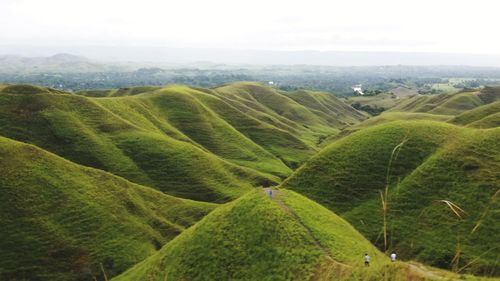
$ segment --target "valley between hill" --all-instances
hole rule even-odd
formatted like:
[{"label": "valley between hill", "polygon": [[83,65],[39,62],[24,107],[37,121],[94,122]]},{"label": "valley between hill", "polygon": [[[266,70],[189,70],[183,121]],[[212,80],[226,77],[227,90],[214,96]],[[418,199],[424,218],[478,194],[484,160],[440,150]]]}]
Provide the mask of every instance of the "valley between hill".
[{"label": "valley between hill", "polygon": [[[500,184],[500,87],[449,94],[406,96],[391,103],[389,109],[377,116],[358,110],[331,94],[304,90],[289,92],[251,82],[239,82],[208,89],[177,85],[84,91],[72,93],[31,85],[0,85],[0,270],[0,280],[327,280],[500,280],[500,208],[498,199]],[[392,264],[386,255],[395,250],[400,260]],[[371,267],[363,267],[363,256],[367,252],[371,258]]]}]

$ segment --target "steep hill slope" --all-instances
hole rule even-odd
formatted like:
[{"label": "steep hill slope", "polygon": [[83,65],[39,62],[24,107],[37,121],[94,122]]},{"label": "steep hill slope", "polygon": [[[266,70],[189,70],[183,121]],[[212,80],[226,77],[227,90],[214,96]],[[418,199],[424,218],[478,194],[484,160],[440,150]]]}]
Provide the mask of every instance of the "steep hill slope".
[{"label": "steep hill slope", "polygon": [[468,126],[468,127],[483,128],[491,128],[500,126],[500,100],[489,104],[478,107],[469,111],[467,111],[453,118],[450,123]]},{"label": "steep hill slope", "polygon": [[0,222],[0,280],[92,280],[93,276],[101,280],[103,270],[109,278],[119,273],[152,254],[163,245],[213,209],[215,205],[176,198],[143,186],[137,185],[123,179],[102,171],[78,165],[31,145],[0,137]]},{"label": "steep hill slope", "polygon": [[[325,208],[302,196],[287,190],[275,190],[272,198],[260,191],[253,191],[234,202],[218,208],[194,226],[184,232],[154,255],[114,279],[118,281],[139,280],[311,280],[389,280],[395,281],[410,280],[447,280],[459,277],[458,275],[429,269],[420,265],[412,265],[400,262],[392,263],[345,221]],[[363,266],[363,256],[366,252],[371,256],[371,264],[369,268]],[[466,280],[476,280],[465,276],[461,276]]]},{"label": "steep hill slope", "polygon": [[412,112],[384,112],[384,113],[366,120],[353,126],[347,128],[345,130],[354,131],[373,126],[391,122],[396,121],[404,120],[409,121],[409,120],[414,121],[419,120],[440,121],[444,122],[450,120],[451,117],[448,115],[442,115],[426,113]]},{"label": "steep hill slope", "polygon": [[150,129],[157,132],[163,130],[155,125],[162,121],[164,129],[170,125],[170,129],[180,133],[182,139],[189,141],[235,164],[283,177],[289,174],[291,170],[272,154],[238,131],[211,109],[209,105],[223,107],[230,107],[217,97],[183,86],[170,86],[156,92],[132,97],[122,98],[96,99],[95,101],[122,118],[143,128],[145,122]]},{"label": "steep hill slope", "polygon": [[256,118],[286,131],[306,141],[311,145],[317,144],[320,139],[332,134],[338,133],[338,129],[347,125],[359,122],[366,117],[362,114],[333,96],[328,94],[306,91],[296,92],[290,93],[278,91],[272,88],[266,87],[256,83],[247,83],[236,83],[223,86],[214,89],[218,94],[226,99],[230,103],[244,112]]},{"label": "steep hill slope", "polygon": [[390,111],[417,112],[424,112],[445,115],[455,115],[474,108],[483,104],[482,100],[479,97],[477,92],[461,92],[463,93],[451,94],[429,95],[422,96],[420,95],[412,97],[391,108]]},{"label": "steep hill slope", "polygon": [[353,265],[361,264],[364,251],[371,253],[374,261],[373,270],[380,267],[388,261],[347,223],[324,208],[301,196],[289,191],[278,194],[281,198],[276,202],[260,191],[255,191],[229,204],[219,208],[198,224],[167,245],[157,254],[134,267],[114,280],[189,280],[298,280],[321,279],[327,277],[341,276],[351,270]]},{"label": "steep hill slope", "polygon": [[[162,87],[139,87],[110,90],[82,91],[81,95],[100,97],[127,96],[134,96],[139,95],[142,100],[158,99],[188,98],[198,106],[179,106],[179,101],[172,103],[166,101],[162,102],[161,113],[179,115],[174,111],[180,111],[185,115],[182,121],[194,114],[203,114],[205,119],[213,120],[220,118],[229,124],[240,133],[272,154],[292,169],[297,167],[313,154],[318,144],[327,136],[338,133],[340,129],[350,124],[354,124],[367,117],[330,94],[307,91],[289,92],[279,91],[275,89],[258,83],[242,82],[225,85],[212,89],[206,89],[174,85]],[[211,111],[210,115],[194,110],[198,108],[202,111]],[[193,128],[179,128],[183,133],[186,129],[193,131]],[[277,175],[290,174],[282,170]],[[227,145],[227,141],[222,139],[221,144]],[[178,121],[175,126],[183,126]],[[198,138],[199,143],[206,138]],[[191,124],[197,120],[188,120]],[[213,144],[213,137],[209,144]],[[186,99],[182,103],[187,104]],[[234,149],[223,149],[229,151]]]},{"label": "steep hill slope", "polygon": [[[279,181],[277,177],[235,164],[221,158],[194,142],[185,134],[171,124],[159,113],[153,113],[155,109],[146,107],[142,101],[133,99],[128,102],[98,102],[89,98],[67,94],[40,93],[36,94],[16,94],[0,92],[0,135],[35,144],[77,163],[105,170],[124,177],[134,182],[147,185],[177,196],[208,201],[224,201],[239,196],[253,186]],[[236,152],[250,161],[261,162],[263,167],[269,167],[270,172],[286,172],[290,170],[282,163],[257,145],[252,145],[247,142],[247,146]],[[243,154],[242,150],[251,151],[247,154]],[[142,113],[136,114],[132,108]],[[219,129],[218,134],[225,133]],[[227,131],[232,128],[226,126]]]},{"label": "steep hill slope", "polygon": [[[384,226],[381,195],[387,206],[387,247],[395,249],[405,258],[414,258],[437,266],[449,268],[454,267],[476,273],[498,275],[498,246],[500,227],[495,221],[499,220],[498,192],[500,164],[500,129],[482,130],[464,128],[437,122],[415,121],[411,122],[394,122],[365,129],[337,141],[327,147],[299,169],[283,183],[283,187],[293,189],[317,201],[343,216],[380,248],[384,248]],[[465,215],[461,212],[458,208],[464,209]],[[387,196],[385,190],[388,185]]]},{"label": "steep hill slope", "polygon": [[396,106],[390,109],[390,111],[417,112],[424,112],[443,115],[456,115],[483,105],[491,103],[500,100],[500,87],[487,87],[479,91],[466,91],[453,94],[445,94],[425,96],[414,96],[400,103]]}]

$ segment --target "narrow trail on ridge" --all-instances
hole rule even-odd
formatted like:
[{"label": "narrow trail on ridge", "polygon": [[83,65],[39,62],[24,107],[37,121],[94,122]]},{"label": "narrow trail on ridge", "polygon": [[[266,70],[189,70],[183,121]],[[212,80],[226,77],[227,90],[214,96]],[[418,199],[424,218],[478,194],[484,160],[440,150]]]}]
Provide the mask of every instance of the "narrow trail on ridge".
[{"label": "narrow trail on ridge", "polygon": [[266,195],[272,197],[270,198],[274,201],[287,213],[298,223],[306,230],[308,234],[313,240],[315,244],[323,253],[328,259],[337,264],[348,267],[352,267],[350,265],[339,262],[334,260],[331,253],[329,249],[322,245],[320,241],[315,236],[312,231],[308,226],[304,224],[300,218],[281,198],[282,195],[279,189],[272,189],[272,195],[270,196],[269,192],[272,188],[266,187],[268,188],[262,188]]}]

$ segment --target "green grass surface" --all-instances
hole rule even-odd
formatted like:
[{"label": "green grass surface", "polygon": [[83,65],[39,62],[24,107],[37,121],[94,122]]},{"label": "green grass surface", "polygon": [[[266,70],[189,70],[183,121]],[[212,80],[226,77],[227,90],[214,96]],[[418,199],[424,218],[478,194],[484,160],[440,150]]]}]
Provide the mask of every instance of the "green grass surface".
[{"label": "green grass surface", "polygon": [[176,196],[199,200],[220,202],[236,198],[253,186],[272,184],[287,176],[314,153],[320,140],[339,131],[338,127],[359,121],[361,114],[329,94],[308,92],[294,93],[280,93],[271,88],[251,83],[237,83],[213,90],[192,88],[184,86],[150,87],[138,87],[114,90],[100,90],[80,93],[101,98],[92,98],[64,93],[53,94],[51,89],[20,85],[8,85],[0,93],[0,134],[18,140],[34,144],[78,163],[108,171],[137,183],[147,185]]},{"label": "green grass surface", "polygon": [[356,123],[366,118],[363,114],[346,105],[340,100],[329,94],[309,91],[289,92],[281,92],[269,87],[262,86],[261,84],[245,82],[246,83],[235,83],[213,89],[220,96],[235,107],[255,118],[286,131],[310,144],[308,145],[314,146],[318,144],[320,140],[330,135],[338,133],[340,128]]},{"label": "green grass surface", "polygon": [[406,99],[407,98],[397,98],[397,97],[390,94],[378,94],[380,95],[370,96],[358,96],[350,97],[347,99],[347,103],[351,104],[358,103],[361,105],[368,105],[372,107],[374,107],[383,108],[387,110],[395,106],[402,101]]},{"label": "green grass surface", "polygon": [[[104,100],[65,94],[40,94],[32,95],[0,92],[0,135],[34,144],[80,164],[105,170],[140,184],[147,185],[177,196],[207,201],[224,201],[237,197],[254,186],[279,181],[278,177],[236,164],[226,159],[207,150],[171,124],[160,112],[155,112],[156,107],[148,106],[149,101],[133,97]],[[280,173],[290,172],[288,168],[277,159],[256,145],[249,145],[234,153],[239,157],[248,159],[248,166],[256,166],[255,162],[261,161],[265,171]],[[259,154],[243,154],[247,151],[261,153]],[[224,136],[224,131],[219,131],[218,134]],[[234,142],[227,143],[234,146]]]},{"label": "green grass surface", "polygon": [[500,100],[489,104],[478,107],[469,111],[467,111],[453,118],[450,123],[471,127],[482,128],[491,128],[500,126]]},{"label": "green grass surface", "polygon": [[480,106],[500,100],[500,88],[488,87],[480,91],[466,91],[453,94],[428,95],[422,96],[415,96],[403,101],[394,107],[390,109],[390,111],[407,112],[423,112],[441,115],[457,115]]},{"label": "green grass surface", "polygon": [[[498,193],[500,153],[499,129],[484,130],[468,129],[439,122],[423,121],[393,122],[361,130],[328,146],[299,169],[283,183],[283,187],[295,190],[326,206],[343,216],[380,248],[384,248],[383,235],[383,216],[380,193],[387,185],[387,172],[392,152],[399,143],[408,138],[390,164],[388,202],[388,248],[397,250],[404,258],[415,258],[420,261],[446,268],[456,267],[464,272],[471,272],[486,275],[498,275],[498,245],[500,229],[498,223]],[[467,215],[458,219],[444,202],[438,200],[449,200],[464,209]],[[459,255],[458,261],[454,258],[458,251]],[[478,223],[476,230],[471,232]]]},{"label": "green grass surface", "polygon": [[217,209],[193,227],[183,233],[152,257],[137,265],[114,280],[267,280],[308,280],[314,277],[321,266],[326,262],[326,258],[304,225],[310,228],[312,232],[332,254],[333,258],[350,265],[362,264],[364,252],[368,251],[373,256],[374,268],[387,262],[387,259],[346,222],[319,205],[290,191],[286,191],[281,195],[290,209],[300,217],[301,223],[289,212],[261,191],[255,191],[235,201]]},{"label": "green grass surface", "polygon": [[446,121],[450,119],[450,115],[441,115],[425,113],[411,112],[385,112],[380,115],[370,118],[360,123],[345,129],[349,130],[354,131],[365,128],[390,122],[403,120],[410,121],[420,120],[439,121]]},{"label": "green grass surface", "polygon": [[101,263],[108,277],[112,277],[154,253],[163,245],[200,219],[216,206],[213,204],[196,202],[173,197],[143,186],[137,185],[108,173],[78,165],[31,145],[0,137],[0,233],[0,280],[92,280],[93,276],[103,281]]},{"label": "green grass surface", "polygon": [[[390,263],[386,257],[369,243],[363,236],[344,220],[320,205],[294,192],[287,190],[275,191],[273,200],[261,191],[253,191],[237,200],[218,208],[194,226],[184,232],[165,246],[157,253],[114,279],[114,281],[143,280],[322,280],[374,280],[402,281],[413,280],[480,280],[471,276],[461,275],[431,268],[415,263],[410,264],[402,262]],[[363,265],[363,257],[366,252],[371,256],[370,268]]]},{"label": "green grass surface", "polygon": [[[500,166],[499,87],[459,93],[386,100],[379,97],[365,102],[390,103],[391,110],[371,119],[330,94],[310,91],[285,92],[257,83],[243,82],[207,89],[177,85],[84,91],[75,95],[48,88],[26,85],[0,85],[0,189],[0,280],[104,280],[103,271],[115,280],[401,280],[479,280],[464,273],[498,276],[499,214],[498,191]],[[390,263],[374,245],[381,249],[395,250],[401,259],[418,261]],[[289,176],[271,198],[254,187],[274,185]],[[362,257],[366,251],[372,256],[372,267],[364,268]],[[425,266],[419,262],[459,271],[454,273]],[[197,202],[181,198],[222,203],[232,201],[223,205]],[[381,199],[388,204],[385,213],[381,207]],[[387,246],[384,242],[384,217],[386,228]]]}]

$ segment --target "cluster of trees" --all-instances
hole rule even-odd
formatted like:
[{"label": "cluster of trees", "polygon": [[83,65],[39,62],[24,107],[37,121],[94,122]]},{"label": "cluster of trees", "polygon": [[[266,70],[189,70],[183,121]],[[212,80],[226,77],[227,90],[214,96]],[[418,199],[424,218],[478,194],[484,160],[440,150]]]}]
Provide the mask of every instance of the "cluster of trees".
[{"label": "cluster of trees", "polygon": [[351,104],[352,107],[358,110],[364,111],[368,113],[373,116],[379,115],[380,114],[387,109],[384,109],[386,108],[375,106],[367,105],[363,105],[358,102],[356,102]]},{"label": "cluster of trees", "polygon": [[349,96],[354,95],[352,85],[362,84],[366,95],[375,95],[388,92],[399,85],[407,86],[419,89],[423,93],[432,93],[433,89],[428,86],[436,83],[448,83],[449,77],[469,77],[473,79],[465,79],[456,87],[471,88],[500,81],[500,69],[491,69],[460,67],[418,67],[412,66],[348,67],[314,66],[233,66],[220,65],[207,68],[186,67],[162,68],[155,67],[141,68],[134,70],[122,69],[94,72],[61,71],[57,72],[53,70],[33,72],[11,71],[0,70],[0,83],[26,83],[46,86],[76,91],[86,89],[99,89],[151,85],[162,85],[172,83],[186,84],[203,87],[211,87],[226,83],[238,81],[258,81],[263,82],[274,81],[274,86],[283,90],[290,90],[307,89],[332,92],[338,95]]}]

